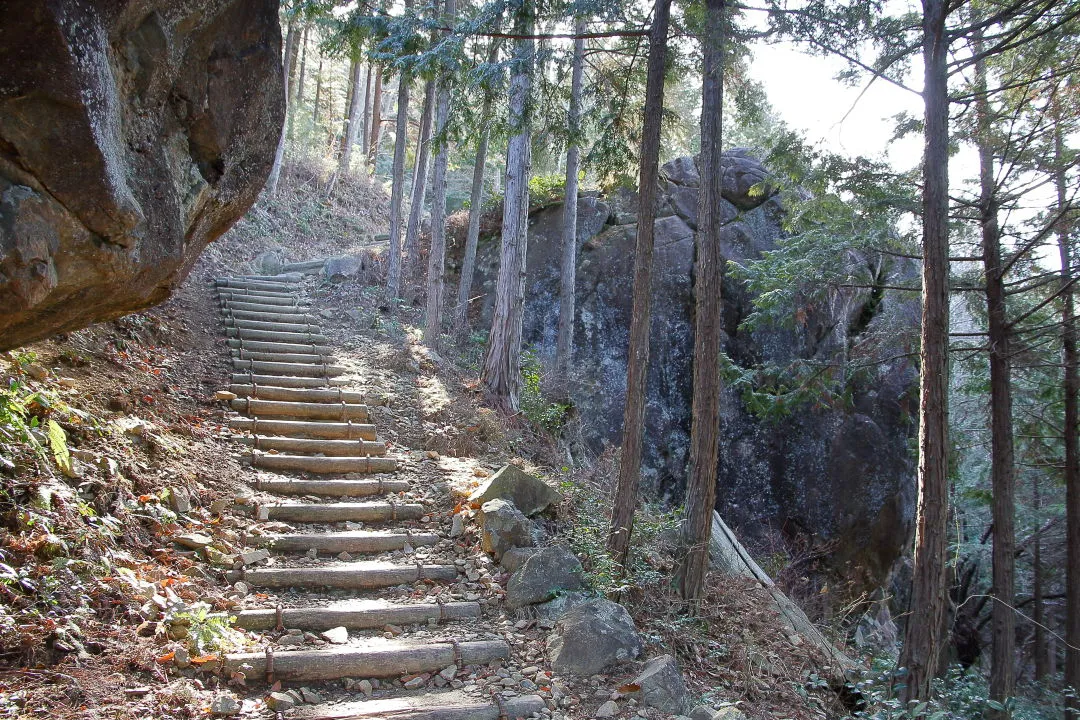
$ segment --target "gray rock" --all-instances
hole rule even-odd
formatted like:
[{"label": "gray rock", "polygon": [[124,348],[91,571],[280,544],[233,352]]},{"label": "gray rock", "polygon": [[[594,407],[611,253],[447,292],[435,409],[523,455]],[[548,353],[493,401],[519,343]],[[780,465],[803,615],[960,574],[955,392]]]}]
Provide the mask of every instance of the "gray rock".
[{"label": "gray rock", "polygon": [[516,572],[527,559],[538,551],[535,547],[526,547],[524,548],[512,548],[506,551],[500,560],[500,565],[506,570],[511,573]]},{"label": "gray rock", "polygon": [[464,533],[464,520],[460,514],[456,514],[453,516],[451,529],[449,535],[452,538],[461,537]]},{"label": "gray rock", "polygon": [[513,573],[507,585],[505,600],[508,608],[515,609],[528,605],[545,602],[553,599],[561,591],[579,590],[583,585],[582,578],[583,569],[577,558],[567,549],[559,545],[552,545],[542,549],[528,557],[517,571]]},{"label": "gray rock", "polygon": [[595,714],[594,717],[599,718],[610,718],[615,717],[618,713],[620,708],[616,702],[611,700],[609,700],[600,705]]},{"label": "gray rock", "polygon": [[482,529],[481,534],[481,545],[483,550],[493,554],[498,561],[508,549],[515,547],[526,547],[535,545],[540,530],[515,507],[513,503],[505,500],[497,499],[482,504],[479,515]]},{"label": "gray rock", "polygon": [[229,716],[240,712],[241,708],[240,704],[232,695],[226,694],[221,694],[214,697],[211,703],[211,714],[215,716]]},{"label": "gray rock", "polygon": [[322,632],[321,635],[324,639],[333,644],[345,644],[349,641],[349,636],[347,628],[343,626],[339,626]]},{"label": "gray rock", "polygon": [[692,701],[681,672],[675,659],[670,655],[662,655],[649,660],[633,682],[641,688],[637,694],[640,702],[668,714],[682,714],[690,708]]},{"label": "gray rock", "polygon": [[210,546],[214,541],[211,536],[200,533],[186,533],[178,536],[174,538],[174,542],[186,548],[197,550]]},{"label": "gray rock", "polygon": [[547,602],[538,604],[533,606],[538,618],[549,621],[556,621],[569,611],[593,599],[596,596],[583,592],[565,592]]},{"label": "gray rock", "polygon": [[554,632],[549,638],[547,647],[548,657],[554,670],[583,676],[596,674],[612,666],[633,660],[639,656],[643,647],[642,641],[630,616],[622,606],[604,599],[593,599],[566,612],[558,622]]},{"label": "gray rock", "polygon": [[279,251],[270,250],[259,254],[252,263],[256,272],[265,275],[276,275],[280,273],[282,269],[284,261]]},{"label": "gray rock", "polygon": [[353,255],[328,258],[324,266],[324,271],[325,277],[333,282],[342,282],[357,275],[360,271],[364,269],[365,261],[364,257]]},{"label": "gray rock", "polygon": [[181,487],[170,487],[169,492],[170,502],[172,507],[175,512],[183,514],[190,513],[192,508],[190,495],[186,489]]},{"label": "gray rock", "polygon": [[525,472],[512,463],[503,467],[479,486],[470,496],[470,501],[483,503],[495,499],[510,500],[525,516],[534,516],[560,501],[559,493],[539,479]]},{"label": "gray rock", "polygon": [[696,189],[700,184],[700,175],[696,165],[696,158],[683,156],[669,161],[661,167],[662,174],[672,183]]},{"label": "gray rock", "polygon": [[294,696],[287,692],[270,692],[266,699],[267,706],[271,709],[279,712],[289,710],[300,704]]},{"label": "gray rock", "polygon": [[746,720],[745,715],[739,710],[733,706],[727,706],[719,709],[715,709],[705,705],[699,705],[690,712],[689,717],[693,720]]},{"label": "gray rock", "polygon": [[211,3],[200,0],[120,0],[108,3],[17,3],[4,9],[0,64],[4,68],[0,99],[0,322],[0,351],[160,303],[182,282],[200,252],[246,212],[257,197],[270,170],[284,113],[278,4],[273,0],[235,0]]},{"label": "gray rock", "polygon": [[266,560],[270,558],[270,554],[269,551],[263,548],[242,552],[238,557],[239,561],[245,566],[255,564]]}]

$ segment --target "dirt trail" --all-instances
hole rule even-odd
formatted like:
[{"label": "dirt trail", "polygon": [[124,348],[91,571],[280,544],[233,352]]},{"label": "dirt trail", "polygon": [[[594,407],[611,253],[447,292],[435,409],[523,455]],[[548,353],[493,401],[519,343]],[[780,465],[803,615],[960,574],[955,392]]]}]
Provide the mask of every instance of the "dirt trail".
[{"label": "dirt trail", "polygon": [[220,396],[234,412],[226,419],[243,460],[246,485],[235,494],[233,512],[242,519],[245,548],[229,573],[238,626],[248,631],[251,648],[221,657],[219,674],[249,688],[242,709],[271,716],[318,718],[404,717],[477,719],[550,715],[554,707],[550,674],[543,669],[532,621],[510,621],[499,612],[499,571],[460,529],[454,533],[452,486],[466,487],[488,471],[471,461],[375,440],[384,426],[398,439],[414,436],[422,414],[438,414],[441,397],[428,386],[419,394],[373,365],[379,349],[367,345],[365,353],[339,352],[320,326],[327,312],[306,301],[302,276],[237,276],[216,279],[215,289],[232,358],[231,384]]}]

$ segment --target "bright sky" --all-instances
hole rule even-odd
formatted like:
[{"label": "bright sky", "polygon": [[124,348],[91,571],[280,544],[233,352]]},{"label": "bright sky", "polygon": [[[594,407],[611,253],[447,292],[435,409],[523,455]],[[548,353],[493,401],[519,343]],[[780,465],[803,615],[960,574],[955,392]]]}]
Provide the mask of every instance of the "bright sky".
[{"label": "bright sky", "polygon": [[793,128],[804,131],[809,141],[821,143],[834,152],[852,156],[859,155],[890,160],[897,169],[906,169],[919,164],[922,151],[922,138],[913,136],[888,146],[893,127],[892,116],[904,111],[922,117],[922,102],[919,96],[881,80],[873,82],[867,90],[865,80],[857,87],[844,85],[833,79],[846,65],[841,59],[808,55],[787,44],[755,47],[751,74],[765,86],[770,101],[780,116]]}]

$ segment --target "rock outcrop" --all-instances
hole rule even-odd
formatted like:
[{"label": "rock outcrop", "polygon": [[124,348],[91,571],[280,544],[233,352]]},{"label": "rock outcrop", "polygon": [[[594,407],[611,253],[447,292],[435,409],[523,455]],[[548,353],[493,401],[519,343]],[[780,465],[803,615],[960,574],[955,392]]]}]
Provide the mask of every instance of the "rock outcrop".
[{"label": "rock outcrop", "polygon": [[[882,581],[906,544],[914,512],[914,465],[907,445],[915,430],[918,372],[898,339],[892,346],[881,345],[843,389],[847,404],[810,404],[777,419],[762,420],[749,411],[740,392],[728,388],[722,395],[722,449],[717,509],[752,542],[772,531],[832,543],[836,565],[858,567],[871,584]],[[653,267],[653,300],[643,485],[657,494],[679,499],[687,472],[691,408],[694,233],[697,225],[698,170],[693,158],[679,158],[663,165]],[[580,436],[591,453],[621,441],[636,232],[636,195],[627,193],[608,197],[583,197],[579,200],[576,355],[570,391],[580,420]],[[828,363],[857,343],[857,335],[892,327],[898,337],[918,326],[918,306],[887,291],[857,290],[838,292],[828,306],[808,304],[788,327],[740,328],[751,310],[752,294],[729,277],[724,284],[724,349],[737,367],[748,368],[770,363],[783,367],[797,358]],[[728,262],[740,264],[758,258],[783,238],[784,205],[770,186],[767,170],[743,150],[724,153],[722,254]],[[553,361],[558,311],[561,204],[534,211],[530,221],[523,339],[547,362]],[[483,318],[489,317],[497,268],[497,241],[481,249],[477,290],[486,294]],[[909,269],[879,272],[871,281],[888,284],[888,278]]]},{"label": "rock outcrop", "polygon": [[166,0],[47,2],[6,3],[0,27],[0,278],[0,351],[161,302],[186,275],[200,251],[236,221],[253,203],[268,174],[285,111],[276,0]]}]

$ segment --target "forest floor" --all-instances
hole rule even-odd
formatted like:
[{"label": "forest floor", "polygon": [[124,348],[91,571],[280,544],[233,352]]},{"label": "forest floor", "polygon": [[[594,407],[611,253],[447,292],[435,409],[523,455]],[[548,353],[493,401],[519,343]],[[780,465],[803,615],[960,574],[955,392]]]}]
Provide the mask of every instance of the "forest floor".
[{"label": "forest floor", "polygon": [[[296,168],[285,181],[285,199],[255,210],[206,252],[172,299],[157,308],[42,342],[0,357],[5,405],[33,425],[30,445],[0,436],[0,685],[0,718],[193,718],[209,716],[211,700],[228,679],[173,663],[178,651],[209,658],[191,639],[171,639],[152,604],[163,595],[224,612],[239,606],[220,570],[172,541],[180,533],[209,532],[225,550],[240,550],[241,519],[222,509],[247,482],[214,391],[228,386],[229,357],[209,284],[218,273],[258,271],[251,265],[261,253],[273,249],[293,261],[358,252],[376,260],[347,282],[308,281],[322,311],[323,325],[341,362],[367,368],[365,388],[388,397],[375,420],[390,449],[422,476],[466,491],[486,474],[511,461],[561,487],[566,498],[550,526],[576,550],[595,588],[626,604],[646,641],[646,657],[666,652],[677,657],[693,696],[716,706],[737,708],[749,718],[823,719],[848,713],[821,679],[826,662],[779,621],[759,587],[727,578],[711,578],[708,598],[694,619],[681,613],[669,589],[671,516],[647,508],[640,523],[647,536],[636,545],[637,565],[631,583],[616,583],[602,552],[613,454],[571,467],[556,438],[522,418],[506,421],[482,405],[476,378],[482,345],[464,338],[436,351],[420,343],[420,311],[413,302],[387,309],[380,301],[375,235],[385,231],[385,197],[362,181],[338,183],[337,200],[322,198],[316,174]],[[590,678],[565,678],[569,717],[589,717],[637,673],[639,662]],[[543,657],[543,636],[529,636],[528,658]],[[617,717],[659,717],[623,704]],[[221,629],[206,642],[243,641]],[[50,439],[50,420],[65,433],[66,443]],[[191,511],[176,512],[187,497]]]}]

